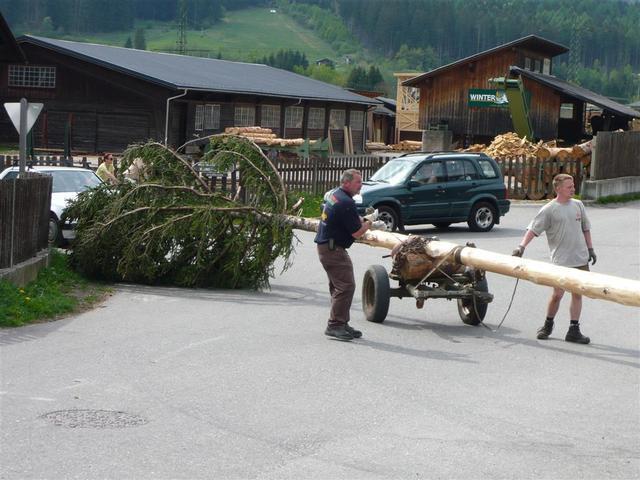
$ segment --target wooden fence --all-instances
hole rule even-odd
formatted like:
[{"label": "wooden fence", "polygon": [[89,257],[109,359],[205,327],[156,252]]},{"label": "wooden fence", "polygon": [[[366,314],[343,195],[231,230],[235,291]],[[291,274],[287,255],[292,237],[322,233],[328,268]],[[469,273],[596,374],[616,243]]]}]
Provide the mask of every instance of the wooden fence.
[{"label": "wooden fence", "polygon": [[[333,156],[326,158],[312,156],[308,158],[288,155],[271,159],[282,177],[287,188],[292,191],[310,194],[320,194],[338,185],[343,171],[349,168],[354,168],[361,171],[365,180],[392,157],[369,155]],[[553,197],[552,178],[559,173],[567,173],[573,176],[578,194],[584,172],[580,162],[576,160],[539,159],[534,157],[514,157],[512,158],[496,158],[504,176],[509,198],[537,200]],[[63,157],[47,156],[30,159],[31,165],[48,165],[77,166],[87,168],[96,168],[88,163],[86,157],[67,160]],[[203,172],[214,189],[235,192],[238,181],[237,173],[208,175]],[[0,171],[5,167],[17,164],[17,156],[0,156]],[[640,168],[640,161],[635,168]]]},{"label": "wooden fence", "polygon": [[51,176],[34,175],[21,178],[6,180],[0,180],[0,268],[7,268],[33,257],[41,250],[48,247],[48,236],[52,180]]},{"label": "wooden fence", "polygon": [[553,159],[547,159],[543,160],[535,157],[517,157],[513,158],[495,158],[502,171],[509,198],[516,199],[540,200],[546,198],[550,199],[554,197],[552,181],[555,176],[560,173],[565,173],[573,176],[576,187],[576,193],[580,193],[580,187],[583,176],[583,166],[579,160],[566,160],[560,161]]},{"label": "wooden fence", "polygon": [[342,172],[347,169],[354,168],[361,171],[365,180],[384,164],[389,159],[378,156],[366,155],[354,155],[352,156],[333,156],[326,158],[315,157],[290,159],[278,158],[274,162],[288,189],[292,191],[316,194],[322,193],[339,185]]},{"label": "wooden fence", "polygon": [[626,132],[598,132],[596,139],[596,143],[592,161],[593,165],[590,180],[601,180],[629,176],[640,176],[640,131],[628,131]]}]

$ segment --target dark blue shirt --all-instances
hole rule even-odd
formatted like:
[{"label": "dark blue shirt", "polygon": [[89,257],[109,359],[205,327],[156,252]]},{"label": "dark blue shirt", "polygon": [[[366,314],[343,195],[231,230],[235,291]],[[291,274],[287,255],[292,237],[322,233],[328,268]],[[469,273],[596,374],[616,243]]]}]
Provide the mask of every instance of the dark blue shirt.
[{"label": "dark blue shirt", "polygon": [[314,241],[319,244],[328,243],[330,238],[334,239],[336,245],[345,248],[349,248],[355,241],[352,234],[358,231],[361,227],[361,221],[357,211],[355,203],[351,196],[341,188],[337,188],[329,194],[324,206],[317,234]]}]

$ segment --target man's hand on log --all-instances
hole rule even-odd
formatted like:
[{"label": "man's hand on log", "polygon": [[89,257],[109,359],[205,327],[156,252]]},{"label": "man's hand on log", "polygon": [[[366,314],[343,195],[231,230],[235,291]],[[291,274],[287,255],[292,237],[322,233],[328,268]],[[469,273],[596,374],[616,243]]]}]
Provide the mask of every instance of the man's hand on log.
[{"label": "man's hand on log", "polygon": [[518,257],[522,257],[525,250],[525,247],[521,245],[520,245],[515,249],[513,250],[512,255],[513,256]]},{"label": "man's hand on log", "polygon": [[588,252],[589,256],[588,262],[591,262],[592,265],[596,265],[595,264],[597,260],[597,257],[593,248],[588,248]]}]

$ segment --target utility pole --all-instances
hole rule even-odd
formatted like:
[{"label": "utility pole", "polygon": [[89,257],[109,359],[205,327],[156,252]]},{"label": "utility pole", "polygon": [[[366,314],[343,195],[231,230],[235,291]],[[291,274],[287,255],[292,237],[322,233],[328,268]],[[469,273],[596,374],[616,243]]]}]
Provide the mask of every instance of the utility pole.
[{"label": "utility pole", "polygon": [[177,53],[182,55],[186,54],[187,40],[186,34],[187,24],[187,0],[180,0],[178,16],[179,20],[178,27],[178,39],[176,44],[177,48]]}]

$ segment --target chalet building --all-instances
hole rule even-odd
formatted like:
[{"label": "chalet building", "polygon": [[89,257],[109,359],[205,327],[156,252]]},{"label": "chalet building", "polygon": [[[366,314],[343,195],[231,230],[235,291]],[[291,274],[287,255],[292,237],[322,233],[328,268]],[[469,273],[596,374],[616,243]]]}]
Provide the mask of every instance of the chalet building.
[{"label": "chalet building", "polygon": [[419,90],[418,129],[440,128],[444,126],[453,132],[454,139],[470,142],[485,142],[499,134],[513,130],[508,104],[502,92],[489,84],[488,79],[499,77],[519,78],[523,80],[525,95],[529,103],[529,114],[535,137],[542,139],[562,139],[569,142],[576,141],[583,137],[586,111],[585,104],[593,104],[603,109],[603,129],[612,130],[626,125],[638,113],[627,107],[588,90],[557,79],[553,74],[553,58],[569,51],[566,47],[534,35],[525,37],[479,53],[402,81],[403,86]]},{"label": "chalet building", "polygon": [[[269,128],[282,138],[325,138],[330,135],[334,151],[344,151],[344,126],[350,126],[355,151],[364,151],[367,111],[380,102],[347,91],[339,87],[269,66],[169,54],[30,36],[22,36],[16,41],[28,60],[27,66],[15,61],[0,64],[0,95],[2,102],[19,100],[23,96],[31,102],[44,102],[44,109],[33,129],[35,148],[63,149],[65,134],[70,132],[72,149],[76,152],[120,151],[133,142],[154,139],[176,147],[198,137],[223,132],[226,127],[255,125]],[[0,140],[15,141],[17,137],[5,112],[0,112]]]}]

